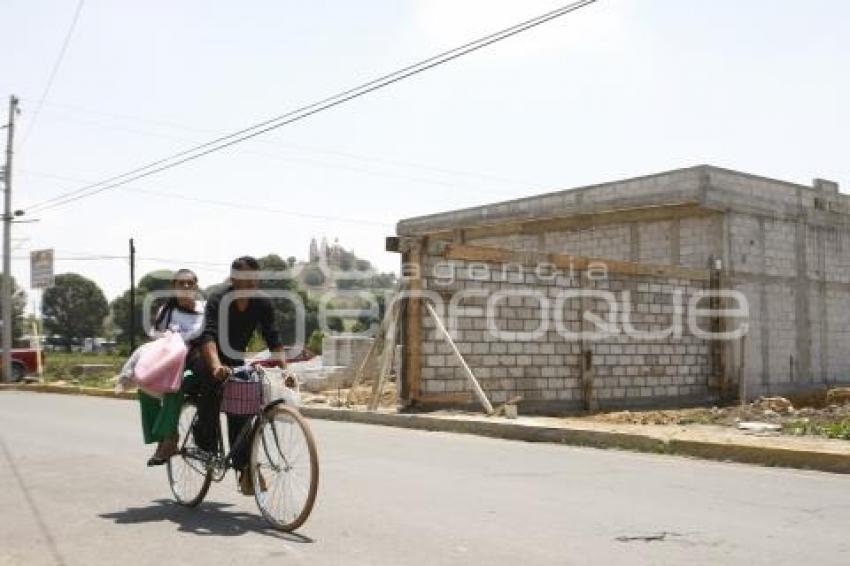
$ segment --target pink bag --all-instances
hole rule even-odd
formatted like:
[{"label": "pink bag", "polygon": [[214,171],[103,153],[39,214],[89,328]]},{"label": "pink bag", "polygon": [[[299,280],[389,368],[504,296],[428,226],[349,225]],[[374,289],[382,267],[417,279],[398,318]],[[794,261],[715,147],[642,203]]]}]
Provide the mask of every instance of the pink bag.
[{"label": "pink bag", "polygon": [[183,368],[188,350],[179,333],[167,332],[164,336],[146,345],[139,358],[134,371],[135,381],[143,390],[155,393],[169,393],[177,391],[181,388]]}]

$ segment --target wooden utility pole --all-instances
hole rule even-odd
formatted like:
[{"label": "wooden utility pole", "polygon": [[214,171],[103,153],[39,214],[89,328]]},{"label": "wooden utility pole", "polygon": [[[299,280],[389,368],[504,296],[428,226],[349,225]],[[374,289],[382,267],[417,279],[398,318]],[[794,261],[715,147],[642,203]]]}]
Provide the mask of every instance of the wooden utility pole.
[{"label": "wooden utility pole", "polygon": [[12,173],[13,151],[15,120],[18,110],[18,100],[13,94],[10,98],[7,132],[6,161],[4,171],[4,202],[3,225],[3,270],[2,293],[2,381],[11,381],[12,377],[11,355],[12,343],[12,293],[11,254],[11,226],[13,217],[11,201],[12,187]]}]

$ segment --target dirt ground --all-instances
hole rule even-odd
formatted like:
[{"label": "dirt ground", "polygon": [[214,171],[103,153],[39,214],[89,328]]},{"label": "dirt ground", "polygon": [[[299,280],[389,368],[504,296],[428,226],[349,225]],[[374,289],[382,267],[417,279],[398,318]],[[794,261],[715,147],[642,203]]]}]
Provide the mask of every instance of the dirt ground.
[{"label": "dirt ground", "polygon": [[826,392],[819,392],[793,399],[777,398],[762,398],[747,404],[705,408],[693,408],[669,410],[627,411],[600,413],[590,416],[590,419],[602,422],[622,424],[667,425],[708,424],[736,427],[740,422],[755,422],[779,425],[782,434],[803,435],[816,435],[850,440],[850,403],[826,403]]},{"label": "dirt ground", "polygon": [[[811,435],[850,440],[850,390],[839,402],[827,401],[827,390],[806,393],[789,399],[779,397],[761,398],[748,404],[663,410],[625,411],[598,413],[584,417],[590,420],[615,424],[668,425],[704,424],[735,427],[740,423],[766,423],[780,426],[779,433],[793,435]],[[303,401],[307,405],[323,405],[333,407],[365,408],[372,396],[372,384],[368,383],[357,387],[349,401],[349,389],[327,391],[320,394],[306,394]],[[395,408],[398,404],[398,395],[395,381],[385,385],[380,404],[380,408]]]},{"label": "dirt ground", "polygon": [[[372,395],[372,384],[370,383],[356,387],[349,403],[349,399],[350,389],[344,389],[328,391],[318,394],[305,394],[304,403],[310,405],[325,405],[333,407],[340,407],[344,406],[357,407],[363,407],[367,406]],[[395,408],[398,403],[398,396],[395,382],[387,382],[384,387],[379,407],[386,408]]]}]

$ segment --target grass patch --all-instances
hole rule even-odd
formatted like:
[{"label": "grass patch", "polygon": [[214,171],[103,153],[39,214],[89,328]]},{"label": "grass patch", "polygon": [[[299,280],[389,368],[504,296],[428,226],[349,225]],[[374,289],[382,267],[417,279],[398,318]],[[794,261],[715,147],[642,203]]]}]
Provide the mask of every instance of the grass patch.
[{"label": "grass patch", "polygon": [[796,435],[811,435],[822,436],[833,439],[837,439],[850,440],[850,419],[847,419],[835,422],[820,422],[804,419],[783,424],[782,432],[785,434]]},{"label": "grass patch", "polygon": [[56,382],[61,381],[89,387],[112,388],[110,381],[119,371],[127,358],[118,354],[74,353],[61,352],[45,352],[45,378],[47,382]]}]

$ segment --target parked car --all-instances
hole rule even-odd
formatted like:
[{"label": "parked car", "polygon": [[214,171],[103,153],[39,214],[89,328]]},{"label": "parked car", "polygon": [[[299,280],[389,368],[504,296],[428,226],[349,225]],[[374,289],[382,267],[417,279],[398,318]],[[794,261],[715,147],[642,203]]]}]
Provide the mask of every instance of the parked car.
[{"label": "parked car", "polygon": [[[26,377],[32,375],[37,375],[38,371],[38,353],[36,349],[32,348],[13,348],[11,351],[12,364],[11,373],[12,380],[17,382],[22,380]],[[44,368],[44,353],[42,350],[41,355],[41,367]]]}]

